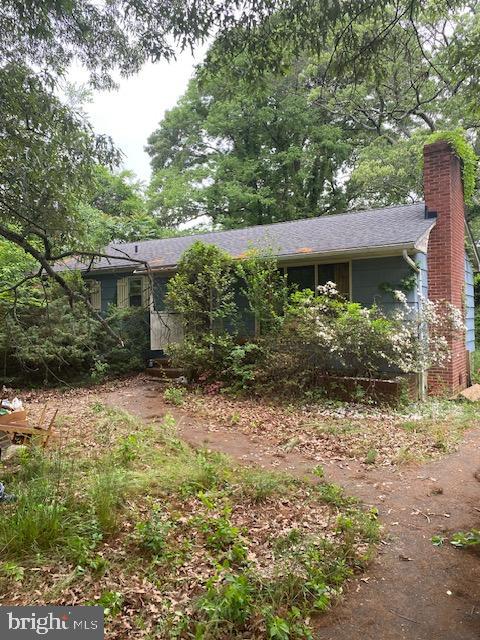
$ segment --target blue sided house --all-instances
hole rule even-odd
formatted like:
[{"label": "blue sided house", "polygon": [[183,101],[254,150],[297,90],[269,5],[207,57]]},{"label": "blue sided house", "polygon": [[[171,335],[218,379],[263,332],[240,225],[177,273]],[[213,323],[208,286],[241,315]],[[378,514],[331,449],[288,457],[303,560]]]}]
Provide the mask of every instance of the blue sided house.
[{"label": "blue sided house", "polygon": [[[407,280],[411,284],[407,293],[409,305],[419,306],[422,297],[435,300],[444,299],[463,310],[468,329],[465,334],[451,337],[451,362],[443,369],[429,376],[429,387],[433,392],[439,384],[453,393],[469,385],[469,355],[475,349],[473,278],[474,267],[467,257],[465,246],[470,234],[466,224],[460,161],[446,142],[438,142],[424,148],[424,202],[310,218],[247,228],[108,246],[105,251],[115,257],[98,259],[88,267],[78,262],[73,268],[83,270],[91,283],[91,301],[98,310],[106,311],[109,305],[124,307],[145,307],[149,316],[150,347],[153,356],[167,353],[169,344],[182,339],[181,324],[178,317],[165,308],[165,295],[168,279],[172,276],[183,253],[197,240],[218,246],[239,260],[252,248],[274,252],[290,283],[314,290],[319,285],[333,280],[343,296],[366,305],[376,303],[387,309],[395,304],[389,289],[399,289]],[[253,332],[254,322],[253,318],[245,330]]]}]

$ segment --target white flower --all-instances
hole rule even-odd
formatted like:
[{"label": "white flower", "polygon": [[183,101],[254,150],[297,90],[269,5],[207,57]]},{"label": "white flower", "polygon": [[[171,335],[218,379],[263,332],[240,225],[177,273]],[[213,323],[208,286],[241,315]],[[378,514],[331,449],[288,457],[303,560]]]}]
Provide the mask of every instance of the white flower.
[{"label": "white flower", "polygon": [[399,290],[395,290],[393,293],[394,297],[397,301],[403,303],[401,304],[406,304],[407,302],[407,297],[404,292],[403,292]]},{"label": "white flower", "polygon": [[334,297],[338,295],[337,284],[331,281],[327,281],[324,285],[321,285],[317,286],[317,290],[320,295],[322,295],[330,297]]}]

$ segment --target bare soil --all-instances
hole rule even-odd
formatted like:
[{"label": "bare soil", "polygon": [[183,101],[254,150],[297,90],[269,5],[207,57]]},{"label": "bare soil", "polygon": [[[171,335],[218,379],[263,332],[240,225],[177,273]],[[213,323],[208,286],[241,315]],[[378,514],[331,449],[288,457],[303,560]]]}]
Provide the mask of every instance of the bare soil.
[{"label": "bare soil", "polygon": [[[378,507],[385,533],[377,557],[366,574],[352,583],[342,605],[319,619],[316,636],[322,640],[478,640],[480,636],[480,556],[477,551],[455,549],[447,543],[440,547],[433,547],[431,536],[480,527],[480,482],[473,476],[480,466],[480,429],[466,431],[464,440],[456,452],[427,464],[380,467],[368,466],[358,461],[330,458],[324,466],[326,480],[337,483],[369,505]],[[151,421],[161,420],[167,412],[176,418],[180,436],[191,444],[226,453],[242,462],[268,468],[281,469],[300,477],[307,476],[318,463],[297,452],[280,452],[273,450],[265,439],[223,427],[216,422],[202,418],[185,408],[175,408],[163,402],[161,385],[138,378],[111,391],[99,392],[101,400]]]}]

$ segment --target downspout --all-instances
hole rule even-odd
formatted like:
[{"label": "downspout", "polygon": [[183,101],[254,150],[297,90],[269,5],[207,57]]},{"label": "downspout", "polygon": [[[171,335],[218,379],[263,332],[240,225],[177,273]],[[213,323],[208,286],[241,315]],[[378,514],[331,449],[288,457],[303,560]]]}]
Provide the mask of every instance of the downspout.
[{"label": "downspout", "polygon": [[[422,276],[422,271],[415,262],[408,254],[407,250],[404,248],[402,255],[405,261],[417,274],[417,283],[418,305],[419,314],[421,318],[422,306],[422,293],[423,289]],[[426,370],[420,369],[418,376],[418,385],[419,397],[421,401],[424,401],[426,396]],[[419,339],[423,340],[423,331],[421,327],[419,327]]]}]

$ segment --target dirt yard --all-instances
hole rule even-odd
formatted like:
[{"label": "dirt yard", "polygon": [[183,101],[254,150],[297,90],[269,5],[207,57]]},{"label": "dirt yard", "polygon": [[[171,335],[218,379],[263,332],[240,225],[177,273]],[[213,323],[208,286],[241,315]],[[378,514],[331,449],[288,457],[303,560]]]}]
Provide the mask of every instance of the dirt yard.
[{"label": "dirt yard", "polygon": [[[480,483],[474,475],[480,466],[480,430],[476,428],[476,407],[468,409],[466,415],[455,407],[431,409],[429,415],[382,413],[373,409],[363,412],[353,408],[337,407],[300,409],[293,407],[263,407],[253,402],[228,400],[220,396],[204,397],[186,395],[178,407],[164,401],[162,385],[139,377],[92,391],[46,392],[29,396],[32,407],[49,398],[60,399],[64,411],[71,413],[82,404],[97,400],[132,413],[149,422],[161,422],[168,413],[176,419],[179,435],[190,444],[228,454],[242,463],[268,469],[284,470],[301,478],[315,473],[345,487],[346,491],[378,510],[384,528],[378,555],[364,575],[352,581],[342,602],[319,620],[316,637],[323,640],[477,640],[480,636],[480,557],[476,551],[455,549],[447,542],[441,547],[432,546],[431,537],[480,527]],[[88,432],[85,445],[88,449]]]},{"label": "dirt yard", "polygon": [[[205,401],[197,399],[193,404],[194,409],[173,407],[164,402],[160,384],[140,382],[132,387],[103,396],[106,401],[150,420],[160,419],[167,411],[177,417],[181,437],[193,444],[224,452],[245,463],[286,470],[299,476],[311,473],[317,464],[323,463],[326,478],[345,487],[349,493],[378,508],[385,529],[379,555],[365,576],[353,584],[343,603],[323,619],[317,636],[323,640],[477,640],[480,636],[480,557],[476,552],[456,549],[447,544],[439,548],[433,546],[430,540],[434,535],[480,527],[480,483],[474,475],[480,465],[480,429],[468,429],[457,451],[426,464],[372,465],[315,446],[317,458],[295,451],[279,450],[277,437],[269,434],[264,424],[255,425],[250,435],[232,423],[231,416],[234,411],[241,415],[243,404],[228,401],[228,412],[222,398],[208,398],[208,409],[199,419],[197,406]],[[380,415],[371,410],[381,433],[399,419]],[[368,421],[367,417],[355,416],[355,421]],[[394,451],[397,445],[386,445],[386,449]],[[331,415],[325,417],[325,423],[332,423]],[[438,449],[433,448],[434,455],[438,458]],[[439,418],[438,426],[445,422]]]}]

